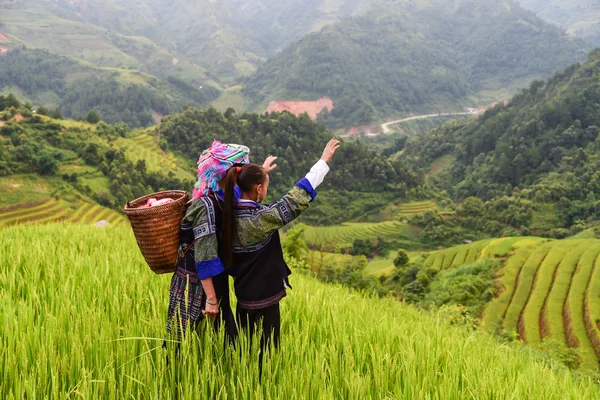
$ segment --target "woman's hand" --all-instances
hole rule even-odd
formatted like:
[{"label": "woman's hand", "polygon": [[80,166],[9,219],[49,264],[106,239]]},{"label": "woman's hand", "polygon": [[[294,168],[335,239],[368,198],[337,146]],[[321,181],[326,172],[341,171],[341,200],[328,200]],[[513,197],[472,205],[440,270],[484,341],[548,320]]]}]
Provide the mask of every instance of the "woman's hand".
[{"label": "woman's hand", "polygon": [[268,174],[274,170],[277,166],[277,164],[273,164],[274,161],[278,159],[276,158],[278,157],[270,156],[264,161],[263,165],[262,165],[266,172]]},{"label": "woman's hand", "polygon": [[328,143],[325,148],[321,157],[321,161],[322,160],[328,163],[330,162],[333,156],[337,150],[340,146],[340,141],[333,139],[328,142]]},{"label": "woman's hand", "polygon": [[217,317],[219,312],[219,306],[217,302],[214,303],[216,304],[210,304],[207,302],[205,306],[205,309],[202,311],[205,316],[209,318],[213,319]]}]

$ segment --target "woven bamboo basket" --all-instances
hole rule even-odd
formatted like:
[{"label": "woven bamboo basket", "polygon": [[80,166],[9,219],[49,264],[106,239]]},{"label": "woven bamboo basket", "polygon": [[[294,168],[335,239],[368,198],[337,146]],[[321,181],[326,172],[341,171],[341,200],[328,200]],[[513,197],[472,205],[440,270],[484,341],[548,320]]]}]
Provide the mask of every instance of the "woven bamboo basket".
[{"label": "woven bamboo basket", "polygon": [[[138,245],[144,258],[153,272],[160,274],[174,272],[180,244],[179,235],[180,225],[185,213],[189,196],[186,191],[164,191],[142,197],[127,203],[124,210],[131,224]],[[168,204],[158,206],[141,208],[151,197],[158,200],[169,197],[175,200]]]}]

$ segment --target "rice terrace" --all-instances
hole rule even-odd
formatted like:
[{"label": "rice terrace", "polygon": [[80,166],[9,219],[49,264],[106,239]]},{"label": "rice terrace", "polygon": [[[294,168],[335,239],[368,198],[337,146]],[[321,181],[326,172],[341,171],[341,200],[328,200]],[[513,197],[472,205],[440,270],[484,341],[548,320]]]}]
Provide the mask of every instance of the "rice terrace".
[{"label": "rice terrace", "polygon": [[600,14],[576,1],[558,0],[188,0],[116,1],[94,0],[44,1],[0,1],[0,399],[453,399],[600,399],[600,48]]}]

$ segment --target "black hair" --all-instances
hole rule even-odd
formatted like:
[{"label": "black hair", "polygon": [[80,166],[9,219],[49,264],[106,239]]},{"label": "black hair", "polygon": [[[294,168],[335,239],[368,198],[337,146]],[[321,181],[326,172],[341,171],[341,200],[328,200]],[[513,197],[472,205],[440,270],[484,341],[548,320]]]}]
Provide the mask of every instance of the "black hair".
[{"label": "black hair", "polygon": [[236,185],[240,188],[242,192],[250,192],[255,185],[264,184],[267,178],[267,174],[263,167],[257,164],[247,164],[243,165],[235,165],[228,170],[223,182],[224,196],[224,203],[222,223],[222,231],[220,251],[221,260],[226,267],[231,267],[233,255],[233,235],[237,233],[237,227],[234,210],[235,208],[235,194],[234,189]]}]

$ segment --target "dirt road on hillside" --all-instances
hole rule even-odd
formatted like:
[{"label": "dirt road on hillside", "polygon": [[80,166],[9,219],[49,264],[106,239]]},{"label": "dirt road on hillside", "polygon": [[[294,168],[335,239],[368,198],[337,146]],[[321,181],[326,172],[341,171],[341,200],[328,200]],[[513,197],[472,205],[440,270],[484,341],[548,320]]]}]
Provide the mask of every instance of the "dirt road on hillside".
[{"label": "dirt road on hillside", "polygon": [[415,120],[432,118],[436,117],[449,116],[472,115],[478,114],[478,110],[473,110],[473,111],[450,113],[442,113],[423,115],[410,117],[398,120],[388,122],[381,125],[383,133],[387,133],[391,132],[389,126],[397,124],[404,122]]}]

